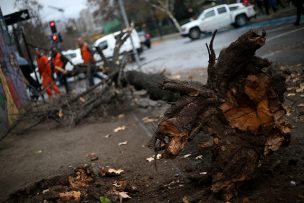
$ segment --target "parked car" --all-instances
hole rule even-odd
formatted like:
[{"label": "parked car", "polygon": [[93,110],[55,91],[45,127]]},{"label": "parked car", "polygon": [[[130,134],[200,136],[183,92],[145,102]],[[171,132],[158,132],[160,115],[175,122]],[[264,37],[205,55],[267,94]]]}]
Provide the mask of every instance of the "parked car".
[{"label": "parked car", "polygon": [[138,32],[138,33],[140,40],[140,42],[142,46],[145,46],[150,49],[151,47],[151,38],[150,34],[144,31],[142,31]]},{"label": "parked car", "polygon": [[[115,37],[121,32],[119,31],[105,36],[95,41],[94,46],[96,47],[100,47],[102,50],[106,58],[112,58],[116,42],[116,38]],[[135,29],[134,28],[131,34],[133,42],[134,45],[136,50],[140,53],[142,52],[142,49],[140,41],[139,36]],[[133,54],[133,50],[130,38],[129,37],[121,47],[120,50],[120,54],[125,53],[129,53]],[[95,58],[100,59],[100,56],[97,54],[95,54]]]},{"label": "parked car", "polygon": [[229,25],[233,25],[236,27],[240,27],[246,25],[248,21],[252,18],[256,16],[256,13],[253,6],[249,6],[245,7],[242,3],[236,3],[234,4],[228,4],[230,5],[225,4],[213,7],[205,10],[201,13],[197,19],[185,24],[181,28],[181,36],[190,38],[193,40],[200,38],[201,33],[213,32],[214,30],[229,26]]}]

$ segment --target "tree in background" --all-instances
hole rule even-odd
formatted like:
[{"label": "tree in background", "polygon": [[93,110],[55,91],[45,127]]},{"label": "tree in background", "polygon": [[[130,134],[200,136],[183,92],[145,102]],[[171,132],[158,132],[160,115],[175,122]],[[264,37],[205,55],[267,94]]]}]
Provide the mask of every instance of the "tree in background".
[{"label": "tree in background", "polygon": [[98,14],[99,14],[103,17],[104,21],[105,21],[109,20],[118,15],[118,7],[117,3],[113,0],[87,0],[87,4],[90,6],[96,6],[97,8]]},{"label": "tree in background", "polygon": [[180,31],[181,29],[181,27],[178,21],[174,15],[175,0],[148,0],[152,7],[166,14],[172,21],[177,30]]},{"label": "tree in background", "polygon": [[[129,19],[129,21],[134,23],[137,30],[143,29],[147,31],[153,31],[153,35],[156,35],[155,31],[157,31],[160,36],[163,34],[174,32],[174,26],[178,32],[180,29],[180,23],[194,17],[197,13],[201,11],[206,3],[213,0],[124,0],[125,9]],[[104,26],[105,28],[111,20],[115,19],[122,22],[121,16],[117,0],[87,0],[88,5],[95,5],[97,8],[95,12],[95,16],[102,15]],[[110,31],[112,32],[119,30],[124,26],[116,26],[116,27]],[[173,30],[171,25],[174,25]],[[109,29],[103,29],[105,31]]]}]

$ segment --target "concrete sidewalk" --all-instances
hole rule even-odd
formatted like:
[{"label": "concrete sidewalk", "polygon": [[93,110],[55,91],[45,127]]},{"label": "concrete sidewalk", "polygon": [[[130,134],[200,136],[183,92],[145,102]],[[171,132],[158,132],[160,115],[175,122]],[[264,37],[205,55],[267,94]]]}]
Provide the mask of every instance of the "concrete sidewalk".
[{"label": "concrete sidewalk", "polygon": [[[8,195],[17,190],[44,178],[48,178],[56,175],[67,174],[75,167],[86,163],[101,166],[111,166],[117,168],[122,168],[128,176],[134,176],[137,174],[148,177],[153,176],[153,180],[149,180],[150,184],[162,182],[175,177],[173,176],[181,171],[175,166],[172,169],[172,164],[159,163],[160,169],[156,172],[153,162],[149,162],[145,159],[154,155],[154,151],[146,147],[153,134],[153,127],[157,123],[143,123],[142,117],[154,115],[156,117],[160,115],[161,111],[147,112],[132,110],[126,112],[122,118],[115,117],[111,117],[106,120],[98,120],[94,122],[84,123],[79,126],[72,128],[68,127],[64,128],[59,128],[51,124],[47,124],[39,125],[23,135],[18,135],[12,134],[0,142],[0,160],[1,164],[0,177],[0,202],[6,202]],[[87,157],[88,153],[95,153],[100,158],[94,162],[90,162]],[[115,133],[113,130],[120,126],[126,126],[126,129]],[[119,143],[127,141],[127,144],[119,146]],[[161,174],[167,174],[162,177]]]}]

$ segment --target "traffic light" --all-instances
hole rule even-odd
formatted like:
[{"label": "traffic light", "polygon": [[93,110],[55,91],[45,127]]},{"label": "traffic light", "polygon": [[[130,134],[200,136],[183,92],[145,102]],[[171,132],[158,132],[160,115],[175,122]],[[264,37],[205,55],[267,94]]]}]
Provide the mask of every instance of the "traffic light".
[{"label": "traffic light", "polygon": [[57,42],[58,40],[58,36],[56,34],[52,34],[51,38],[53,42]]},{"label": "traffic light", "polygon": [[50,28],[52,33],[57,33],[56,25],[55,21],[50,21],[49,24]]}]

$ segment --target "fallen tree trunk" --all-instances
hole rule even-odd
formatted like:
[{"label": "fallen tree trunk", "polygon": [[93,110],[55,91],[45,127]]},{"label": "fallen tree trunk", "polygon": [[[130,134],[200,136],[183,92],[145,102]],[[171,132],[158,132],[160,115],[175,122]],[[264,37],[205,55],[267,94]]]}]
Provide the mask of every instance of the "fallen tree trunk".
[{"label": "fallen tree trunk", "polygon": [[266,33],[255,30],[251,30],[240,36],[237,40],[221,51],[217,61],[213,48],[213,42],[216,32],[214,33],[210,43],[207,47],[209,53],[208,80],[207,85],[176,81],[166,81],[160,86],[164,90],[168,90],[182,95],[167,111],[159,123],[154,140],[155,152],[161,152],[164,158],[175,158],[185,146],[189,139],[202,131],[213,138],[213,145],[211,149],[213,153],[213,167],[210,172],[212,179],[211,191],[223,193],[226,201],[230,201],[240,185],[245,181],[250,179],[264,156],[279,149],[282,145],[289,142],[290,128],[286,118],[286,113],[282,105],[284,98],[285,87],[284,78],[278,72],[271,69],[271,63],[267,60],[255,56],[255,51],[264,45],[266,38]]},{"label": "fallen tree trunk", "polygon": [[170,102],[175,101],[176,101],[179,96],[178,94],[172,93],[172,92],[160,89],[159,86],[163,81],[167,80],[167,77],[165,76],[161,73],[148,74],[138,71],[128,71],[126,72],[125,73],[125,77],[123,77],[124,83],[126,83],[133,86],[137,90],[142,90],[142,89],[146,90],[152,100],[162,100]]}]

